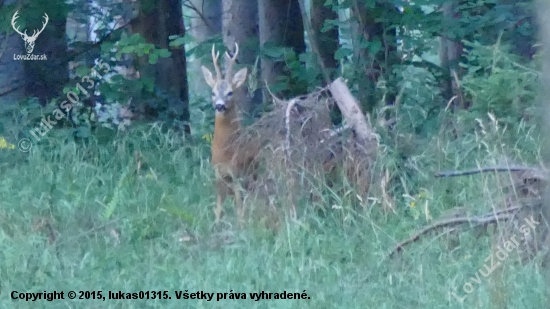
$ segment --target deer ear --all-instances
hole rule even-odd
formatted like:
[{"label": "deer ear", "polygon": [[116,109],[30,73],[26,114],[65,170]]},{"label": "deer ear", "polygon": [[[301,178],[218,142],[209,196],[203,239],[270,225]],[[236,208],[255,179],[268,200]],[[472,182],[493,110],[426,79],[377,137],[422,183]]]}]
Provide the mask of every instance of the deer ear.
[{"label": "deer ear", "polygon": [[201,66],[206,83],[212,88],[214,88],[216,83],[215,79],[214,79],[212,74],[210,70],[203,66]]},{"label": "deer ear", "polygon": [[247,68],[243,68],[237,72],[233,77],[232,83],[234,88],[238,88],[239,87],[245,82],[247,75]]}]

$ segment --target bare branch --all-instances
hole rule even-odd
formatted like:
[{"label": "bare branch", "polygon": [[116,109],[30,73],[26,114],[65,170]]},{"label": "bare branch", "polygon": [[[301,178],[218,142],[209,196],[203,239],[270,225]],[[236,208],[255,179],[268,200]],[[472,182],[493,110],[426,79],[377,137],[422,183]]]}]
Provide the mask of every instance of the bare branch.
[{"label": "bare branch", "polygon": [[483,225],[507,220],[513,217],[515,212],[517,212],[522,206],[515,206],[517,207],[512,207],[496,212],[492,212],[484,215],[480,217],[464,217],[452,218],[439,221],[432,224],[422,229],[416,233],[412,236],[401,242],[397,244],[391,252],[390,251],[389,257],[392,257],[396,252],[400,252],[403,247],[418,240],[422,235],[427,233],[435,229],[467,223],[473,224],[475,226]]},{"label": "bare branch", "polygon": [[194,13],[198,14],[197,15],[209,29],[210,31],[214,32],[215,30],[211,24],[208,18],[202,13],[204,10],[204,1],[202,1],[202,8],[200,9],[195,6],[191,1],[185,1],[183,4],[184,7],[191,9]]},{"label": "bare branch", "polygon": [[539,172],[543,171],[540,168],[524,166],[500,167],[485,167],[474,169],[459,171],[444,171],[436,173],[434,177],[449,177],[464,176],[476,174],[480,173],[493,172],[509,172],[528,171]]}]

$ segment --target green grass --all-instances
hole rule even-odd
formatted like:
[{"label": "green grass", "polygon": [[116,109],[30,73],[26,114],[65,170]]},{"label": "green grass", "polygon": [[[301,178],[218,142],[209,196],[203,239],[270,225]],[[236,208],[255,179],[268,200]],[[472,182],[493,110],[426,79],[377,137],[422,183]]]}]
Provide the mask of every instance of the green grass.
[{"label": "green grass", "polygon": [[[426,224],[428,214],[435,218],[446,209],[466,205],[471,212],[483,212],[498,203],[487,198],[493,194],[495,175],[434,181],[431,175],[434,169],[471,165],[478,161],[488,163],[495,157],[496,148],[471,149],[436,137],[408,159],[405,168],[410,174],[398,175],[394,198],[397,214],[384,214],[378,204],[367,210],[351,209],[348,204],[321,215],[306,204],[300,210],[297,223],[286,219],[276,234],[253,224],[244,230],[226,228],[222,233],[211,230],[215,197],[207,144],[187,147],[176,134],[162,133],[155,129],[134,131],[130,135],[102,144],[77,145],[62,138],[54,132],[27,154],[11,149],[0,149],[0,308],[380,308],[490,308],[490,277],[482,279],[462,305],[449,294],[464,295],[462,288],[483,264],[490,252],[491,240],[488,235],[476,238],[473,232],[460,233],[460,247],[449,251],[446,239],[429,234],[405,248],[402,254],[392,259],[386,257],[395,244]],[[548,289],[535,263],[522,266],[511,263],[503,270],[509,308],[545,308],[544,292]],[[73,291],[100,291],[132,292],[147,291],[168,291],[169,300],[66,300],[29,302],[10,300],[10,292]],[[176,300],[175,290],[192,292],[245,293],[247,300],[212,300]],[[301,292],[305,290],[310,300],[251,300],[249,292]],[[133,153],[138,150],[147,166],[137,175]],[[235,223],[232,205],[226,202],[226,219]],[[381,196],[370,196],[371,200],[380,200]],[[384,158],[391,168],[391,158]]]}]

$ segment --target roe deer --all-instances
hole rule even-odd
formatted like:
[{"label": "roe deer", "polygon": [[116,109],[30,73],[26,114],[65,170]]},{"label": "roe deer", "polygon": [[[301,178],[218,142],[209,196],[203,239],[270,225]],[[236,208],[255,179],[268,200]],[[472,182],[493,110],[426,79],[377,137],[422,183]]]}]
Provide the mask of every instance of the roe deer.
[{"label": "roe deer", "polygon": [[235,133],[239,132],[240,126],[236,104],[233,97],[233,92],[245,83],[247,75],[247,69],[243,68],[233,75],[232,70],[238,54],[238,44],[235,42],[235,52],[232,57],[226,51],[226,68],[225,77],[223,77],[218,63],[219,51],[215,53],[215,45],[212,46],[212,58],[216,73],[215,79],[210,70],[203,66],[201,67],[207,84],[212,88],[212,99],[215,110],[215,119],[214,134],[212,144],[212,164],[216,173],[217,206],[214,209],[216,224],[220,220],[223,210],[223,203],[227,195],[234,195],[236,211],[240,225],[244,222],[244,214],[238,178],[242,174],[244,167],[239,161],[243,161],[241,154],[237,154],[237,150],[234,144],[234,139]]}]

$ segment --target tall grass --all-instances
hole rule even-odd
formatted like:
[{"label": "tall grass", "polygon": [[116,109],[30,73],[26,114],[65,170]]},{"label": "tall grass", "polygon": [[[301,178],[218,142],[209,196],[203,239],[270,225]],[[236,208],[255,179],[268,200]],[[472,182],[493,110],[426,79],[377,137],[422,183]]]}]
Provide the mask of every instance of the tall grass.
[{"label": "tall grass", "polygon": [[[490,308],[489,278],[479,284],[462,305],[451,294],[452,290],[463,296],[462,286],[484,263],[490,252],[491,236],[464,232],[459,236],[460,246],[450,250],[448,239],[429,234],[407,247],[401,255],[389,260],[388,254],[396,243],[452,207],[463,206],[471,213],[479,213],[498,206],[501,176],[489,175],[434,181],[432,174],[436,170],[500,162],[504,159],[536,162],[538,138],[527,127],[516,133],[525,137],[522,141],[502,147],[505,134],[488,120],[482,119],[484,131],[473,125],[458,138],[450,139],[443,133],[420,142],[405,160],[398,160],[393,147],[386,147],[379,162],[393,178],[387,189],[393,200],[396,213],[385,214],[380,206],[381,196],[361,196],[369,207],[351,207],[342,196],[339,207],[323,206],[326,211],[320,212],[305,201],[297,222],[289,219],[284,209],[280,229],[273,233],[253,223],[241,231],[227,224],[221,231],[211,228],[215,198],[212,170],[209,163],[209,145],[204,141],[190,147],[174,132],[164,132],[157,126],[138,129],[112,139],[79,145],[55,131],[27,154],[11,149],[0,149],[0,308],[458,308]],[[545,286],[535,264],[524,267],[509,266],[505,272],[506,287],[512,298],[508,308],[542,308]],[[66,291],[72,291],[121,291],[125,292],[168,291],[171,300],[66,300],[28,302],[10,299],[11,292]],[[176,300],[175,291],[246,293],[247,300]],[[301,292],[305,290],[310,300],[251,300],[249,292]],[[228,200],[225,207],[227,223],[235,223],[236,219]],[[318,193],[335,194],[324,188],[318,188]]]}]

